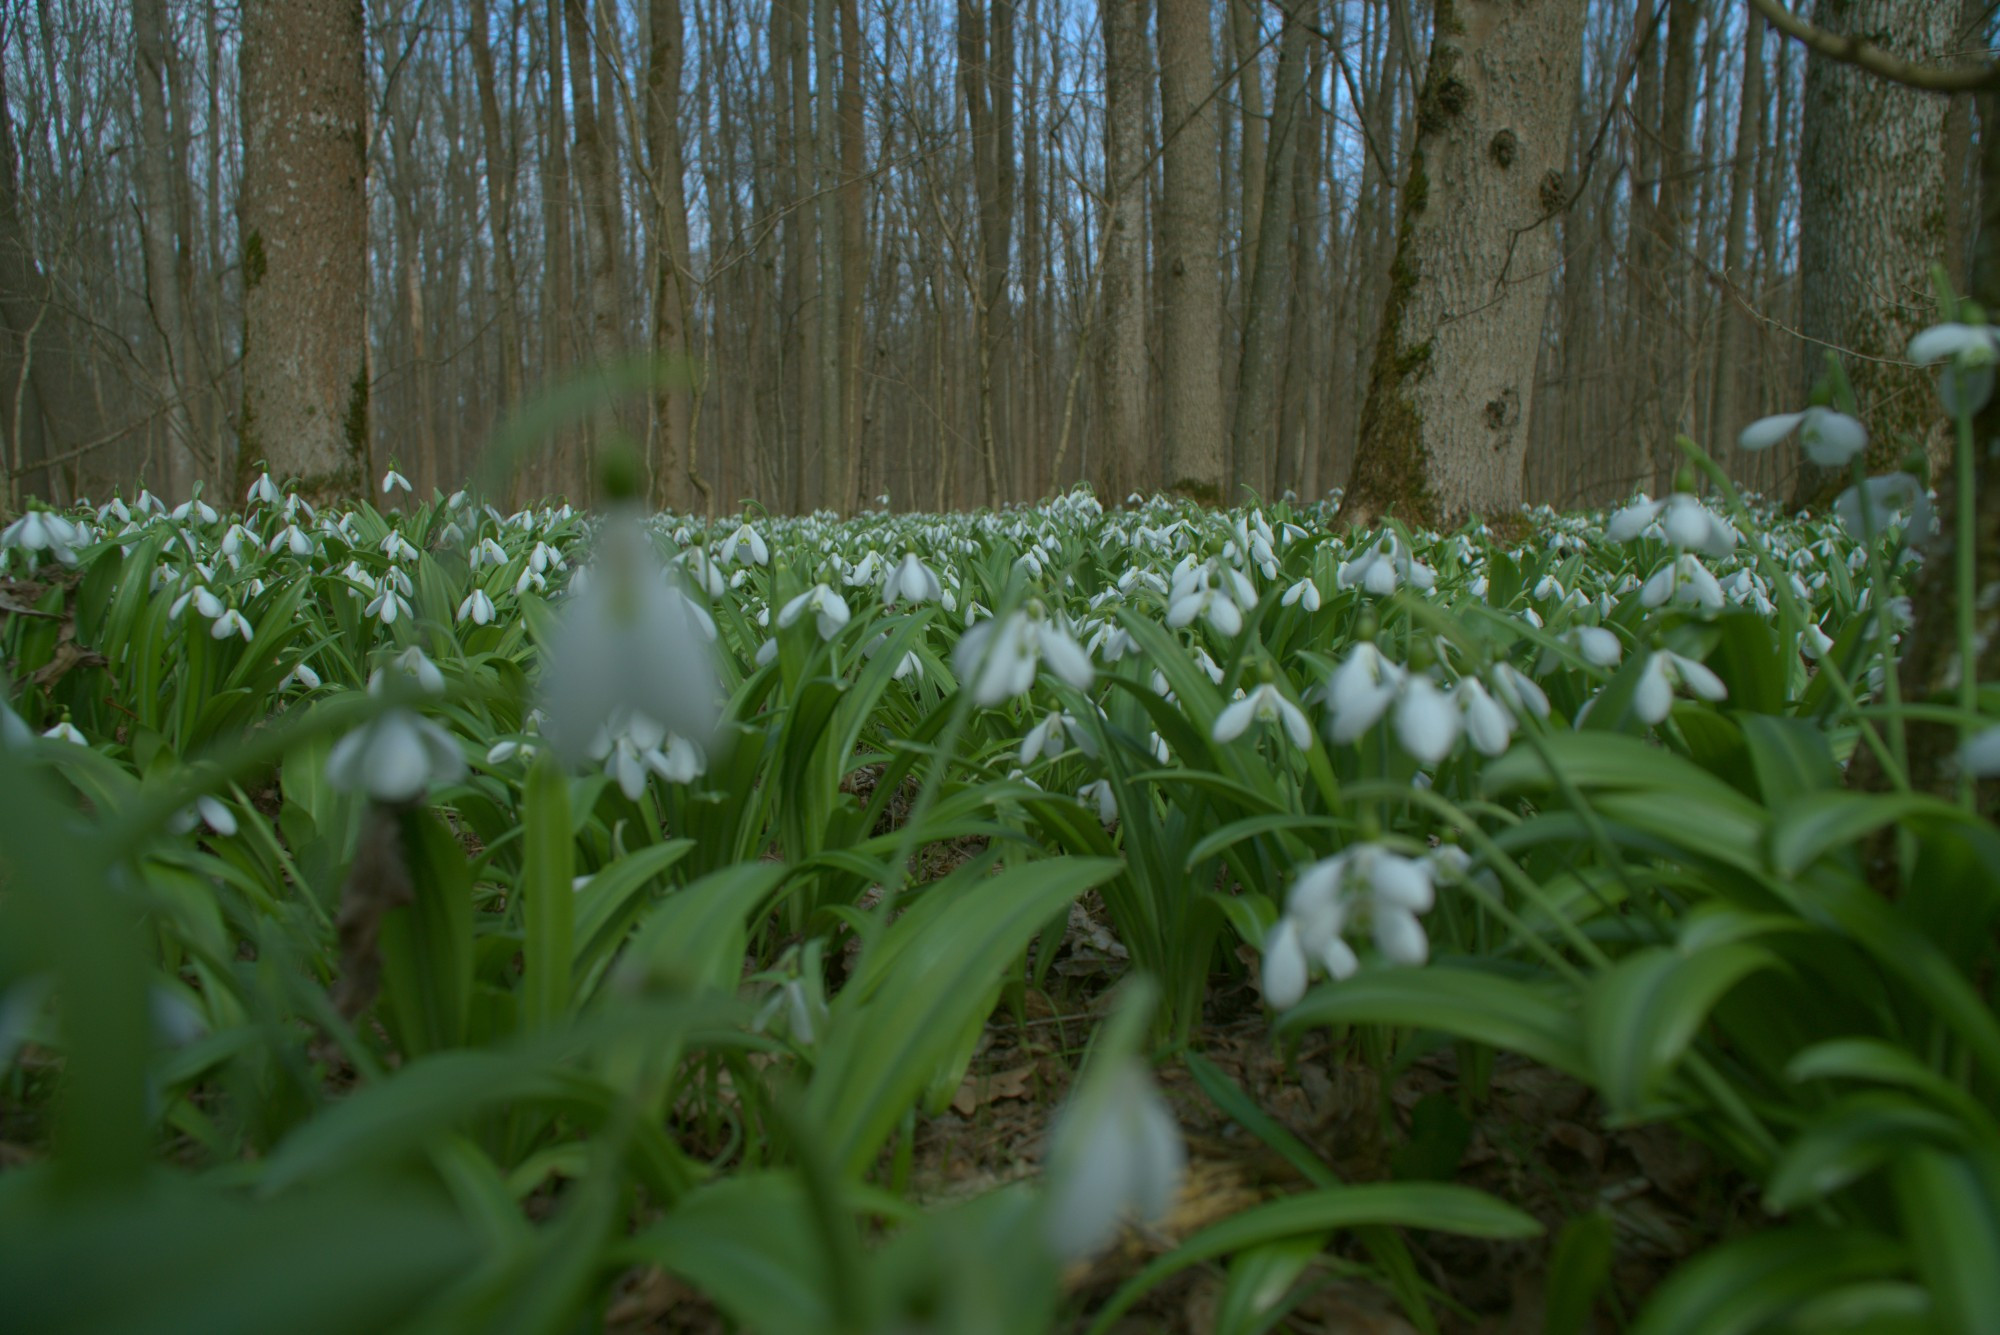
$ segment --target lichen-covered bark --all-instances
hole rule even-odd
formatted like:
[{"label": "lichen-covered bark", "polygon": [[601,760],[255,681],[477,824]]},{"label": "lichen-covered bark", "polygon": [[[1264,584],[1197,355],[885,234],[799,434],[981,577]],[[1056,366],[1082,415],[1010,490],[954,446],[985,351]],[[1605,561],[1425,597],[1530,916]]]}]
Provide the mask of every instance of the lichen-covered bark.
[{"label": "lichen-covered bark", "polygon": [[364,10],[359,0],[244,0],[240,57],[244,168],[240,213],[244,250],[244,345],[240,468],[265,460],[274,474],[302,479],[322,493],[349,492],[359,486],[366,461],[365,293],[366,282]]},{"label": "lichen-covered bark", "polygon": [[1582,0],[1439,0],[1391,275],[1342,517],[1367,525],[1386,512],[1425,524],[1455,524],[1474,512],[1497,518],[1518,506],[1534,389],[1535,364],[1557,252],[1553,218],[1567,198],[1563,174],[1573,89],[1581,51]]},{"label": "lichen-covered bark", "polygon": [[[1935,318],[1927,269],[1944,257],[1948,210],[1943,171],[1947,99],[1902,87],[1838,61],[1809,56],[1804,82],[1800,254],[1804,380],[1808,386],[1823,374],[1825,349],[1838,350],[1871,437],[1869,471],[1889,471],[1920,444],[1939,443],[1937,402],[1925,378],[1901,363],[1909,335]],[[1812,17],[1822,29],[1863,37],[1898,56],[1940,64],[1950,47],[1957,0],[1819,0]],[[1803,465],[1792,499],[1799,505],[1822,503],[1846,483],[1845,475]]]}]

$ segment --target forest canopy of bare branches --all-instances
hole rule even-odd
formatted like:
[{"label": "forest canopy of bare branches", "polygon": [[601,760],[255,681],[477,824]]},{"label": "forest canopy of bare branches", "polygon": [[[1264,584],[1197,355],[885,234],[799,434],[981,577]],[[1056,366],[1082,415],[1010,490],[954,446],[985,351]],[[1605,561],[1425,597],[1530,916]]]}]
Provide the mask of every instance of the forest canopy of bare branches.
[{"label": "forest canopy of bare branches", "polygon": [[[23,0],[0,29],[0,418],[10,499],[235,490],[256,458],[276,457],[318,412],[360,478],[395,463],[421,487],[461,485],[512,410],[604,363],[655,358],[654,384],[542,435],[517,488],[581,495],[593,445],[614,431],[646,443],[655,501],[691,508],[851,509],[884,493],[898,509],[1028,501],[1084,479],[1106,496],[1176,484],[1187,449],[1220,495],[1322,494],[1348,480],[1406,211],[1439,7],[1421,0],[1162,0],[1157,9],[1120,0],[595,0],[211,0]],[[1680,431],[1720,448],[1752,416],[1800,404],[1837,348],[1888,448],[1900,451],[1933,430],[1929,395],[1893,361],[1929,310],[1928,264],[1964,279],[1978,129],[1971,97],[1911,92],[1813,57],[1734,0],[1543,0],[1578,30],[1567,87],[1541,89],[1567,139],[1524,147],[1555,162],[1538,187],[1549,259],[1511,271],[1541,315],[1522,472],[1523,498],[1569,506],[1662,487]],[[351,58],[361,101],[351,138],[366,221],[305,244],[321,297],[286,297],[260,223],[259,178],[288,172],[338,193],[343,169],[269,129],[301,59],[338,81]],[[1815,20],[1944,67],[1986,48],[1980,0],[1817,0]],[[247,378],[312,379],[245,331],[330,322],[353,325],[351,361],[318,370],[324,409],[267,402]],[[1794,483],[1768,455],[1732,461],[1747,484],[1783,495]],[[1871,219],[1842,201],[1887,198]]]}]

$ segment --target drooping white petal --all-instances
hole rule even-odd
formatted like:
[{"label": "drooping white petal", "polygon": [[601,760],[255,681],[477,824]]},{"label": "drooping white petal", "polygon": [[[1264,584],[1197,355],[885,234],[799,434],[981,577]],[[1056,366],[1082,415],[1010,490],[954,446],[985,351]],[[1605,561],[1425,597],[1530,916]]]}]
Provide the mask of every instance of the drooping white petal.
[{"label": "drooping white petal", "polygon": [[1738,448],[1748,451],[1757,451],[1770,448],[1792,433],[1806,417],[1804,412],[1795,412],[1764,417],[1743,428],[1738,437]]},{"label": "drooping white petal", "polygon": [[1969,738],[1962,744],[1958,754],[1959,764],[1966,773],[1982,777],[2000,776],[2000,725],[1988,727]]},{"label": "drooping white petal", "polygon": [[1374,919],[1374,937],[1377,948],[1384,959],[1398,965],[1419,966],[1426,962],[1428,955],[1428,941],[1422,925],[1414,914],[1397,908],[1377,907]]},{"label": "drooping white petal", "polygon": [[1837,468],[1845,467],[1853,457],[1867,448],[1868,436],[1865,427],[1855,419],[1829,409],[1814,408],[1807,410],[1801,430],[1801,444],[1808,458],[1820,466]]},{"label": "drooping white petal", "polygon": [[1665,719],[1671,711],[1673,699],[1673,683],[1668,674],[1669,657],[1663,650],[1650,655],[1634,691],[1632,705],[1635,715],[1648,725],[1655,725]]},{"label": "drooping white petal", "polygon": [[1427,676],[1414,676],[1405,685],[1396,707],[1394,720],[1399,741],[1405,750],[1425,764],[1436,764],[1449,754],[1458,737],[1460,717],[1447,698]]},{"label": "drooping white petal", "polygon": [[1255,717],[1261,692],[1270,688],[1260,686],[1259,691],[1234,702],[1221,711],[1216,718],[1211,734],[1214,741],[1225,744],[1234,741],[1246,731]]},{"label": "drooping white petal", "polygon": [[1308,960],[1295,923],[1288,917],[1281,917],[1266,936],[1263,946],[1261,982],[1264,999],[1274,1009],[1285,1010],[1296,1004],[1304,995],[1308,981]]}]

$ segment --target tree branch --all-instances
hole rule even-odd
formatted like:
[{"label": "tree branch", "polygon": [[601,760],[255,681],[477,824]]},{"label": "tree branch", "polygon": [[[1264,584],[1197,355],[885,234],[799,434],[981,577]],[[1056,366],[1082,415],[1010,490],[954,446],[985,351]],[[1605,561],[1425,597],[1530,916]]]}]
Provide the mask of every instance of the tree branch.
[{"label": "tree branch", "polygon": [[1860,38],[1830,33],[1796,16],[1778,0],[1749,0],[1750,6],[1765,17],[1775,28],[1817,53],[1857,67],[1884,79],[1923,91],[1945,94],[2000,89],[2000,63],[1988,63],[1974,68],[1950,69],[1904,60]]}]

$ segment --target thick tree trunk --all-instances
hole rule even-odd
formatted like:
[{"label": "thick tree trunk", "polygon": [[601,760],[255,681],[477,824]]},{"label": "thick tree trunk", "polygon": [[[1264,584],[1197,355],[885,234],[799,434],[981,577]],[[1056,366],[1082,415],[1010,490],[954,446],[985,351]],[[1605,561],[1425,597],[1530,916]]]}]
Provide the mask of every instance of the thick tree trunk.
[{"label": "thick tree trunk", "polygon": [[240,208],[244,294],[242,469],[263,460],[275,475],[295,478],[309,494],[352,493],[373,466],[369,455],[366,356],[367,257],[364,14],[359,0],[245,0],[239,53],[244,162]]},{"label": "thick tree trunk", "polygon": [[1353,473],[1341,514],[1355,524],[1371,525],[1386,511],[1418,523],[1452,525],[1475,512],[1498,518],[1518,507],[1535,387],[1535,368],[1556,252],[1554,216],[1564,204],[1570,101],[1580,50],[1582,0],[1439,0],[1430,60],[1418,105],[1418,130],[1407,177],[1390,291],[1374,356]]},{"label": "thick tree trunk", "polygon": [[992,0],[984,13],[979,0],[958,0],[959,71],[970,123],[979,237],[979,260],[975,309],[977,325],[978,439],[988,505],[998,505],[1003,498],[999,472],[996,420],[997,378],[1003,373],[1009,309],[1007,283],[1011,267],[1015,203],[1014,102],[1015,0]]},{"label": "thick tree trunk", "polygon": [[[613,161],[592,87],[591,14],[587,0],[564,0],[577,182],[585,225],[590,357],[596,370],[606,369],[620,354],[621,335],[617,275],[619,246]],[[597,414],[591,447],[601,446],[605,434],[617,426],[618,414],[608,402]]]},{"label": "thick tree trunk", "polygon": [[1177,494],[1210,503],[1222,500],[1224,426],[1217,330],[1222,313],[1219,273],[1219,119],[1214,98],[1215,80],[1210,0],[1159,0],[1160,119],[1164,141],[1160,233],[1162,355],[1165,392],[1163,423],[1166,486]]},{"label": "thick tree trunk", "polygon": [[818,329],[818,430],[822,459],[822,504],[844,514],[852,511],[849,443],[846,437],[842,389],[843,223],[840,194],[836,184],[840,174],[838,129],[835,0],[813,0],[814,118],[813,147],[818,185],[814,205],[818,220],[820,291],[816,308]]},{"label": "thick tree trunk", "polygon": [[1097,344],[1097,390],[1103,427],[1097,483],[1105,503],[1123,500],[1128,493],[1149,491],[1160,483],[1157,463],[1147,446],[1146,418],[1149,371],[1146,358],[1145,183],[1144,127],[1148,65],[1145,34],[1148,0],[1099,0],[1104,33],[1106,106],[1104,123],[1105,209],[1100,255],[1101,328]]},{"label": "thick tree trunk", "polygon": [[[1869,472],[1893,470],[1910,450],[1932,439],[1940,416],[1927,378],[1901,363],[1907,339],[1933,317],[1928,267],[1944,257],[1946,211],[1942,170],[1947,99],[1895,85],[1838,61],[1809,54],[1805,74],[1800,247],[1804,382],[1809,385],[1821,378],[1826,348],[1839,350],[1862,419],[1870,429]],[[1833,32],[1858,35],[1904,58],[1941,63],[1956,19],[1957,0],[1820,0],[1813,17],[1818,26]],[[1792,499],[1797,506],[1824,503],[1846,484],[1845,472],[1802,465]]]},{"label": "thick tree trunk", "polygon": [[1750,212],[1764,114],[1765,88],[1764,70],[1766,22],[1753,10],[1746,17],[1747,27],[1735,147],[1729,174],[1729,198],[1724,245],[1724,304],[1720,316],[1707,447],[1720,452],[1747,420],[1739,404],[1742,379],[1741,354],[1748,341],[1747,315],[1741,304],[1756,294],[1747,266]]}]

